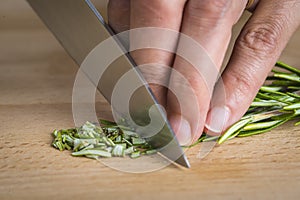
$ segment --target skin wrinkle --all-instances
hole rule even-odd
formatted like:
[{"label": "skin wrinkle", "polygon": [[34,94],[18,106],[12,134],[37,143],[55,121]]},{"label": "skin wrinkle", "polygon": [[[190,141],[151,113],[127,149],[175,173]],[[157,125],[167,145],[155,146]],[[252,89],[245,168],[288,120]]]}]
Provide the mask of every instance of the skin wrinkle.
[{"label": "skin wrinkle", "polygon": [[241,48],[246,48],[253,52],[257,56],[262,56],[262,57],[271,55],[278,49],[283,36],[283,32],[288,29],[286,16],[278,13],[274,13],[273,17],[267,17],[260,21],[257,20],[246,27],[239,38],[237,45],[243,47]]},{"label": "skin wrinkle", "polygon": [[254,53],[255,55],[264,57],[270,55],[268,54],[273,54],[276,49],[277,45],[278,47],[278,42],[280,38],[277,33],[273,30],[272,26],[269,26],[265,24],[264,24],[248,28],[242,36],[239,44],[245,48],[246,48]]}]

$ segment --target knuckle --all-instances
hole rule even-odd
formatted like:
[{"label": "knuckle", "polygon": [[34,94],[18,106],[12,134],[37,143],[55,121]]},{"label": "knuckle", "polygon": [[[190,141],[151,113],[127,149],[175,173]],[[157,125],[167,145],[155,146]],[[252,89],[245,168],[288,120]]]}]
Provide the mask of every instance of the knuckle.
[{"label": "knuckle", "polygon": [[196,19],[197,21],[202,20],[206,20],[204,21],[209,23],[207,24],[211,27],[217,26],[222,21],[227,18],[223,16],[230,12],[231,2],[232,1],[224,0],[200,0],[202,1],[196,0],[192,0],[188,2],[187,6],[188,12],[187,12],[190,17]]},{"label": "knuckle", "polygon": [[282,29],[282,25],[278,22],[267,22],[269,23],[264,23],[254,24],[250,27],[246,28],[242,34],[239,40],[239,43],[240,47],[245,48],[252,51],[255,55],[263,55],[263,56],[274,53],[276,50],[276,48],[279,44],[281,36]]},{"label": "knuckle", "polygon": [[181,11],[183,10],[185,3],[186,0],[174,0],[171,5],[169,0],[152,0],[150,5],[148,0],[138,0],[136,1],[132,1],[131,4],[136,6],[136,10],[140,10],[141,13],[148,16],[151,15],[154,17],[171,19],[175,17],[173,16],[178,16]]},{"label": "knuckle", "polygon": [[212,12],[224,11],[225,10],[228,8],[228,5],[230,1],[226,0],[201,0],[203,1],[195,0],[191,0],[190,3],[191,9],[200,10],[208,10]]}]

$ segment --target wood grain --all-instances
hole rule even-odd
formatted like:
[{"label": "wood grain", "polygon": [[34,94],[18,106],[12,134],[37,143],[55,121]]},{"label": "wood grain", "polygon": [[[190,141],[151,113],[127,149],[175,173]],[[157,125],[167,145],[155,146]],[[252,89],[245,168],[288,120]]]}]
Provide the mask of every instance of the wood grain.
[{"label": "wood grain", "polygon": [[[266,134],[245,138],[232,140],[214,148],[210,154],[200,161],[197,156],[200,146],[191,149],[187,152],[192,168],[187,170],[171,165],[161,170],[149,173],[139,174],[126,173],[111,169],[96,161],[83,158],[74,158],[67,152],[62,153],[53,149],[50,145],[52,138],[50,134],[53,129],[74,127],[71,106],[72,87],[77,67],[54,38],[39,20],[24,1],[18,0],[1,0],[0,5],[0,143],[0,199],[134,199],[300,199],[300,129],[289,123]],[[299,29],[283,53],[281,60],[300,68],[300,31]],[[98,93],[97,98],[97,111],[101,117],[111,118],[110,107]],[[242,22],[235,28],[235,32],[241,28]]]}]

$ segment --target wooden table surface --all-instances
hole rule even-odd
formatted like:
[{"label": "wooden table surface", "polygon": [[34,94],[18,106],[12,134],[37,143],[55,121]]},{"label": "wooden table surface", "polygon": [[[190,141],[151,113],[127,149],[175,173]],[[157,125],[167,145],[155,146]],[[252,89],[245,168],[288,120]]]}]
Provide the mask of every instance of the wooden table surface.
[{"label": "wooden table surface", "polygon": [[[190,149],[187,154],[192,166],[192,169],[182,169],[171,165],[161,170],[149,173],[134,174],[117,171],[105,166],[97,161],[83,158],[74,158],[67,152],[61,153],[50,146],[52,138],[50,132],[55,129],[74,127],[71,108],[72,87],[77,67],[59,44],[23,0],[1,0],[0,5],[0,150],[0,199],[134,199],[300,199],[300,128],[289,123],[268,133],[241,139],[235,139],[214,148],[210,154],[203,159],[196,158],[200,146]],[[300,68],[300,29],[288,45],[281,58],[285,62]],[[97,111],[101,117],[111,118],[110,108],[99,94]]]}]

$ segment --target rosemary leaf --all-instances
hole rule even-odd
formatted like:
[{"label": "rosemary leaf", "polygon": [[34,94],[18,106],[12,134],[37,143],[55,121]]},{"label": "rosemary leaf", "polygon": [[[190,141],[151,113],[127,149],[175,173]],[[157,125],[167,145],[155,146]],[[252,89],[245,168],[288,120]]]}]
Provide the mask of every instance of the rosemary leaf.
[{"label": "rosemary leaf", "polygon": [[118,125],[114,122],[103,119],[101,119],[99,120],[102,125],[116,126]]},{"label": "rosemary leaf", "polygon": [[84,151],[73,152],[72,155],[75,156],[79,156],[92,155],[96,155],[102,157],[112,157],[112,154],[110,152],[99,150],[82,150]]},{"label": "rosemary leaf", "polygon": [[202,142],[206,142],[215,141],[219,139],[221,137],[219,136],[208,136],[210,137],[206,137],[206,138],[202,140]]},{"label": "rosemary leaf", "polygon": [[148,155],[152,155],[158,152],[156,151],[158,150],[153,149],[151,150],[147,150],[146,153]]},{"label": "rosemary leaf", "polygon": [[146,143],[146,140],[142,138],[134,138],[136,137],[132,138],[132,144],[135,145],[142,145]]},{"label": "rosemary leaf", "polygon": [[141,156],[141,152],[139,151],[135,151],[137,152],[133,152],[130,156],[132,158],[137,158]]},{"label": "rosemary leaf", "polygon": [[291,72],[298,74],[300,77],[300,70],[290,66],[280,61],[279,60],[276,64],[276,66],[281,67],[279,68],[285,69]]},{"label": "rosemary leaf", "polygon": [[300,84],[300,77],[294,74],[289,74],[285,73],[275,72],[273,76],[279,78],[285,79],[291,81],[299,82]]},{"label": "rosemary leaf", "polygon": [[283,120],[271,127],[264,129],[260,129],[253,131],[242,131],[236,136],[239,137],[246,137],[255,135],[263,133],[270,131],[275,128],[283,124],[289,120],[289,118],[284,120]]},{"label": "rosemary leaf", "polygon": [[112,151],[112,156],[120,157],[124,157],[125,155],[124,149],[125,151],[125,149],[123,145],[122,145],[116,144],[118,145],[115,145]]},{"label": "rosemary leaf", "polygon": [[268,92],[272,93],[281,91],[283,89],[282,85],[281,87],[279,86],[263,86],[259,89],[264,92]]},{"label": "rosemary leaf", "polygon": [[295,103],[284,107],[282,108],[285,110],[291,110],[300,109],[300,102]]},{"label": "rosemary leaf", "polygon": [[263,129],[272,127],[278,123],[282,121],[281,120],[278,120],[274,121],[264,122],[254,123],[250,123],[245,126],[242,130],[243,131],[248,131],[252,130]]},{"label": "rosemary leaf", "polygon": [[135,150],[133,146],[130,147],[124,150],[124,153],[125,155],[132,154]]},{"label": "rosemary leaf", "polygon": [[264,101],[256,102],[256,101],[251,103],[251,107],[270,107],[279,106],[283,106],[287,105],[286,103],[278,102],[279,101],[275,101],[269,100],[271,101]]},{"label": "rosemary leaf", "polygon": [[288,92],[287,91],[287,95],[288,95],[294,98],[299,99],[300,99],[300,95],[294,93]]},{"label": "rosemary leaf", "polygon": [[226,139],[228,139],[231,135],[240,130],[244,127],[253,120],[250,118],[248,118],[240,121],[239,121],[233,125],[226,131],[225,132],[220,138],[218,141],[219,144],[223,143]]}]

